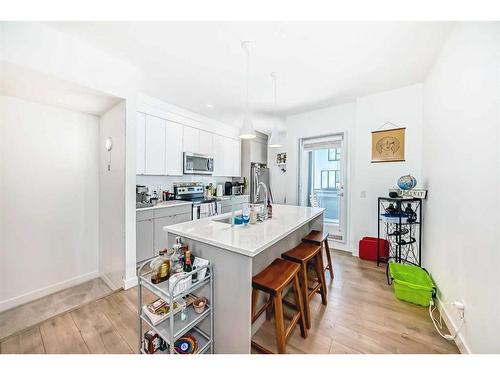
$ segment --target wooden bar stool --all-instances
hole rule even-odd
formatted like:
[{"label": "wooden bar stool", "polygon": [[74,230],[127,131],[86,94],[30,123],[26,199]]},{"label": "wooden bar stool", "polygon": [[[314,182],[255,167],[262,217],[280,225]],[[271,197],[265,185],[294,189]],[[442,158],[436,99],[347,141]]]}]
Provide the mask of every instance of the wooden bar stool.
[{"label": "wooden bar stool", "polygon": [[332,262],[331,255],[328,242],[328,236],[329,236],[328,232],[312,230],[306,237],[302,238],[304,242],[310,242],[318,245],[324,247],[328,263],[328,264],[324,269],[324,271],[329,270],[330,278],[333,279],[334,275]]},{"label": "wooden bar stool", "polygon": [[[283,258],[294,262],[300,264],[301,271],[300,271],[302,283],[302,289],[304,301],[304,307],[306,326],[309,330],[311,327],[311,316],[309,302],[314,296],[316,292],[320,291],[323,305],[327,305],[326,290],[326,284],[323,270],[323,266],[321,250],[321,246],[313,243],[303,242],[291,250],[290,250],[282,254]],[[317,278],[316,282],[310,289],[308,284],[309,278],[308,279],[307,264],[314,259]]]},{"label": "wooden bar stool", "polygon": [[[298,322],[299,323],[302,337],[307,338],[307,332],[305,328],[303,304],[300,289],[298,275],[300,266],[296,263],[281,259],[275,259],[271,264],[258,274],[252,278],[252,325],[265,310],[270,311],[273,305],[275,313],[275,324],[277,345],[279,353],[286,353],[286,342]],[[284,325],[283,298],[282,292],[286,286],[292,283],[296,304],[296,312],[291,318],[291,322],[289,326],[286,330]],[[269,300],[255,313],[259,290],[269,294]],[[269,350],[252,340],[251,345],[263,353],[273,353]]]}]

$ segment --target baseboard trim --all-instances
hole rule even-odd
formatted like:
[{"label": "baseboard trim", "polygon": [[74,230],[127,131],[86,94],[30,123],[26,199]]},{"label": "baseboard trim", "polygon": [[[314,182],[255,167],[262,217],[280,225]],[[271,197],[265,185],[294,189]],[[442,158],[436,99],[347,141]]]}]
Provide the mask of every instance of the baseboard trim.
[{"label": "baseboard trim", "polygon": [[135,276],[128,279],[124,280],[124,289],[126,290],[136,286],[138,283],[138,278],[139,277]]},{"label": "baseboard trim", "polygon": [[121,286],[117,286],[113,284],[113,283],[105,274],[101,273],[100,272],[99,276],[112,291],[115,291],[121,288]]},{"label": "baseboard trim", "polygon": [[99,274],[97,270],[81,275],[38,289],[0,302],[0,312],[2,312],[35,300],[57,292],[70,287],[77,285],[95,278],[99,277]]},{"label": "baseboard trim", "polygon": [[[456,333],[457,326],[451,318],[449,313],[446,307],[440,299],[439,297],[436,297],[437,304],[437,308],[442,310],[442,318],[448,329],[452,335]],[[456,344],[461,354],[472,354],[463,336],[463,331],[460,331],[454,341]]]}]

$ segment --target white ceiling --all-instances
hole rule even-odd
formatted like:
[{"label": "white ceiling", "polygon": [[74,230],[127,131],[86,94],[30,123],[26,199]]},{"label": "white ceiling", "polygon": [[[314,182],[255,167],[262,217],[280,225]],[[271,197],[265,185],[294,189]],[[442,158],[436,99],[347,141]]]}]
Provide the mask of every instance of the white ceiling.
[{"label": "white ceiling", "polygon": [[[84,40],[144,70],[143,92],[171,103],[228,123],[239,126],[244,109],[245,77],[245,56],[240,46],[242,40],[252,40],[251,53],[252,58],[250,96],[252,108],[256,115],[255,124],[259,130],[268,131],[271,123],[266,117],[272,112],[272,85],[269,74],[275,70],[278,75],[278,113],[283,116],[350,101],[358,97],[423,81],[452,24],[448,22],[381,22],[377,23],[341,22],[328,23],[280,22],[57,22],[50,25]],[[212,109],[207,108],[207,104],[213,105]]]}]

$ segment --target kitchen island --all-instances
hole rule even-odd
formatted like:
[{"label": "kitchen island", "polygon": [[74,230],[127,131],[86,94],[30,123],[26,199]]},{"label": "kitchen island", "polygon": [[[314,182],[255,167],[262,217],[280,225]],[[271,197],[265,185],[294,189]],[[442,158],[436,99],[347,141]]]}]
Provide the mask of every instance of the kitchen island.
[{"label": "kitchen island", "polygon": [[164,227],[168,235],[168,243],[173,244],[176,236],[180,236],[195,256],[207,259],[212,263],[214,275],[214,342],[215,353],[237,353],[246,354],[250,353],[252,332],[256,331],[263,322],[264,315],[252,325],[251,320],[251,277],[260,272],[283,253],[300,243],[302,238],[312,230],[323,230],[323,208],[317,208],[282,205],[273,205],[273,218],[254,225],[229,225],[231,213]]}]

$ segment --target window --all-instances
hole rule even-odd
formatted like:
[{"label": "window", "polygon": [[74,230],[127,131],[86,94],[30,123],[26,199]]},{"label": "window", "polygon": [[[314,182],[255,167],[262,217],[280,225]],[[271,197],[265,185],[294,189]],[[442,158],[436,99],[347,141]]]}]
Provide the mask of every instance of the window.
[{"label": "window", "polygon": [[339,148],[335,148],[333,149],[329,149],[328,152],[328,160],[331,161],[339,161],[340,159],[340,150]]},{"label": "window", "polygon": [[321,173],[321,189],[330,190],[338,190],[340,187],[340,170],[322,170]]}]

